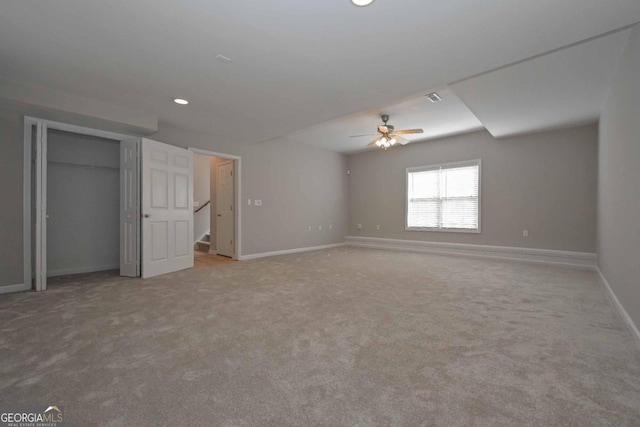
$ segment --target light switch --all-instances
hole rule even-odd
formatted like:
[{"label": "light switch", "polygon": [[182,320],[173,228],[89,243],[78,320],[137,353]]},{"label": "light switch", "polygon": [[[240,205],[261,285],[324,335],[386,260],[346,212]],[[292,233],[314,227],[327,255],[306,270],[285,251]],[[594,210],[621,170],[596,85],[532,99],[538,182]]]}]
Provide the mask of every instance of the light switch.
[{"label": "light switch", "polygon": [[260,206],[262,205],[262,201],[259,199],[254,199],[254,205],[256,206]]},{"label": "light switch", "polygon": [[252,199],[248,199],[248,205],[251,206],[252,204]]}]

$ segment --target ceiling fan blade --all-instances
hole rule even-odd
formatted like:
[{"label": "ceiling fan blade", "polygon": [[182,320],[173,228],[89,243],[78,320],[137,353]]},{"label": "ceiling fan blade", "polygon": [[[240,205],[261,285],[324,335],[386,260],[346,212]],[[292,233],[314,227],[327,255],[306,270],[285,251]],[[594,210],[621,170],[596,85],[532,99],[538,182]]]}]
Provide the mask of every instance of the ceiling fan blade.
[{"label": "ceiling fan blade", "polygon": [[377,135],[379,134],[370,133],[372,134],[367,134],[355,135],[349,136],[352,137],[356,137],[373,136]]},{"label": "ceiling fan blade", "polygon": [[394,136],[395,140],[396,138],[396,142],[402,145],[405,145],[409,143],[410,141],[409,140],[399,136],[395,135]]},{"label": "ceiling fan blade", "polygon": [[371,141],[367,146],[368,147],[374,146],[379,141],[379,137],[377,137]]},{"label": "ceiling fan blade", "polygon": [[395,131],[395,134],[399,135],[406,134],[419,134],[424,132],[423,129],[404,129],[406,130],[401,130]]}]

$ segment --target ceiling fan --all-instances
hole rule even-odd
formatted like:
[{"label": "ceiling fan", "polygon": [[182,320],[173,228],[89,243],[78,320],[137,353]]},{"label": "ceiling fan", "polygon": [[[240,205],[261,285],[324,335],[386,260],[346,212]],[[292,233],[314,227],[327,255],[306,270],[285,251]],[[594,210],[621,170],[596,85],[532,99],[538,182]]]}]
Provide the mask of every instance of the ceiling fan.
[{"label": "ceiling fan", "polygon": [[393,125],[388,125],[389,115],[385,114],[381,115],[383,125],[378,125],[377,134],[372,134],[354,135],[350,137],[375,136],[377,137],[366,146],[368,147],[376,145],[386,150],[397,143],[404,145],[411,142],[399,135],[412,134],[418,134],[423,133],[423,129],[413,129],[395,130]]}]

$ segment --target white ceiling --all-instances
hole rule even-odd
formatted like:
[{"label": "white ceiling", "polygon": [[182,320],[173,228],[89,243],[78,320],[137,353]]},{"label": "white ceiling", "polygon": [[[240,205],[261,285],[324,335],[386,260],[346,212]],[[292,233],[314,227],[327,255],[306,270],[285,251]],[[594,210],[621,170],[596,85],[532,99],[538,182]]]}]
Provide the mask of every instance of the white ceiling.
[{"label": "white ceiling", "polygon": [[[328,149],[347,153],[364,150],[374,136],[352,138],[351,135],[355,135],[376,133],[377,126],[382,123],[380,114],[390,114],[389,123],[397,129],[423,128],[424,133],[415,135],[403,135],[411,141],[422,141],[450,135],[483,129],[483,125],[465,105],[450,89],[445,86],[422,92],[402,101],[389,105],[373,108],[292,133],[287,135],[287,139],[314,145]],[[442,101],[435,103],[430,102],[424,95],[435,91],[442,97]]]},{"label": "white ceiling", "polygon": [[[97,1],[75,0],[38,1],[4,0],[0,3],[0,76],[156,114],[163,124],[211,134],[233,144],[263,141],[399,99],[617,29],[640,21],[640,2],[636,0],[589,1],[585,0],[456,0],[377,0],[367,8],[354,8],[348,0],[314,1],[289,0],[248,2],[213,0],[119,0]],[[189,107],[178,107],[171,100],[180,96],[191,100]],[[221,53],[234,61],[224,65],[213,58]],[[402,126],[401,117],[393,118],[395,125]]]},{"label": "white ceiling", "polygon": [[451,85],[452,89],[475,114],[494,137],[501,137],[595,121],[599,117],[604,97],[628,39],[630,30],[625,30],[507,67]]}]

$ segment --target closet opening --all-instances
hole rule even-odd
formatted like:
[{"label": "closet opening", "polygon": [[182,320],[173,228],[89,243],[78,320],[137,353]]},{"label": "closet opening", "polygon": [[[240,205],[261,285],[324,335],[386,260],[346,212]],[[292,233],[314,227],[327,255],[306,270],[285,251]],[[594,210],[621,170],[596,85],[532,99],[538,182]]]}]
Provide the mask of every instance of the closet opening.
[{"label": "closet opening", "polygon": [[89,273],[119,269],[120,261],[120,203],[120,141],[116,140],[52,129],[48,131],[47,164],[47,213],[46,242],[47,260],[46,270],[47,278],[80,273]]},{"label": "closet opening", "polygon": [[[83,273],[95,273],[102,278],[106,275],[140,277],[140,164],[139,153],[140,139],[122,134],[29,117],[24,118],[24,195],[23,199],[24,225],[24,289],[47,290],[47,279]],[[60,279],[54,282],[66,282]]]}]

